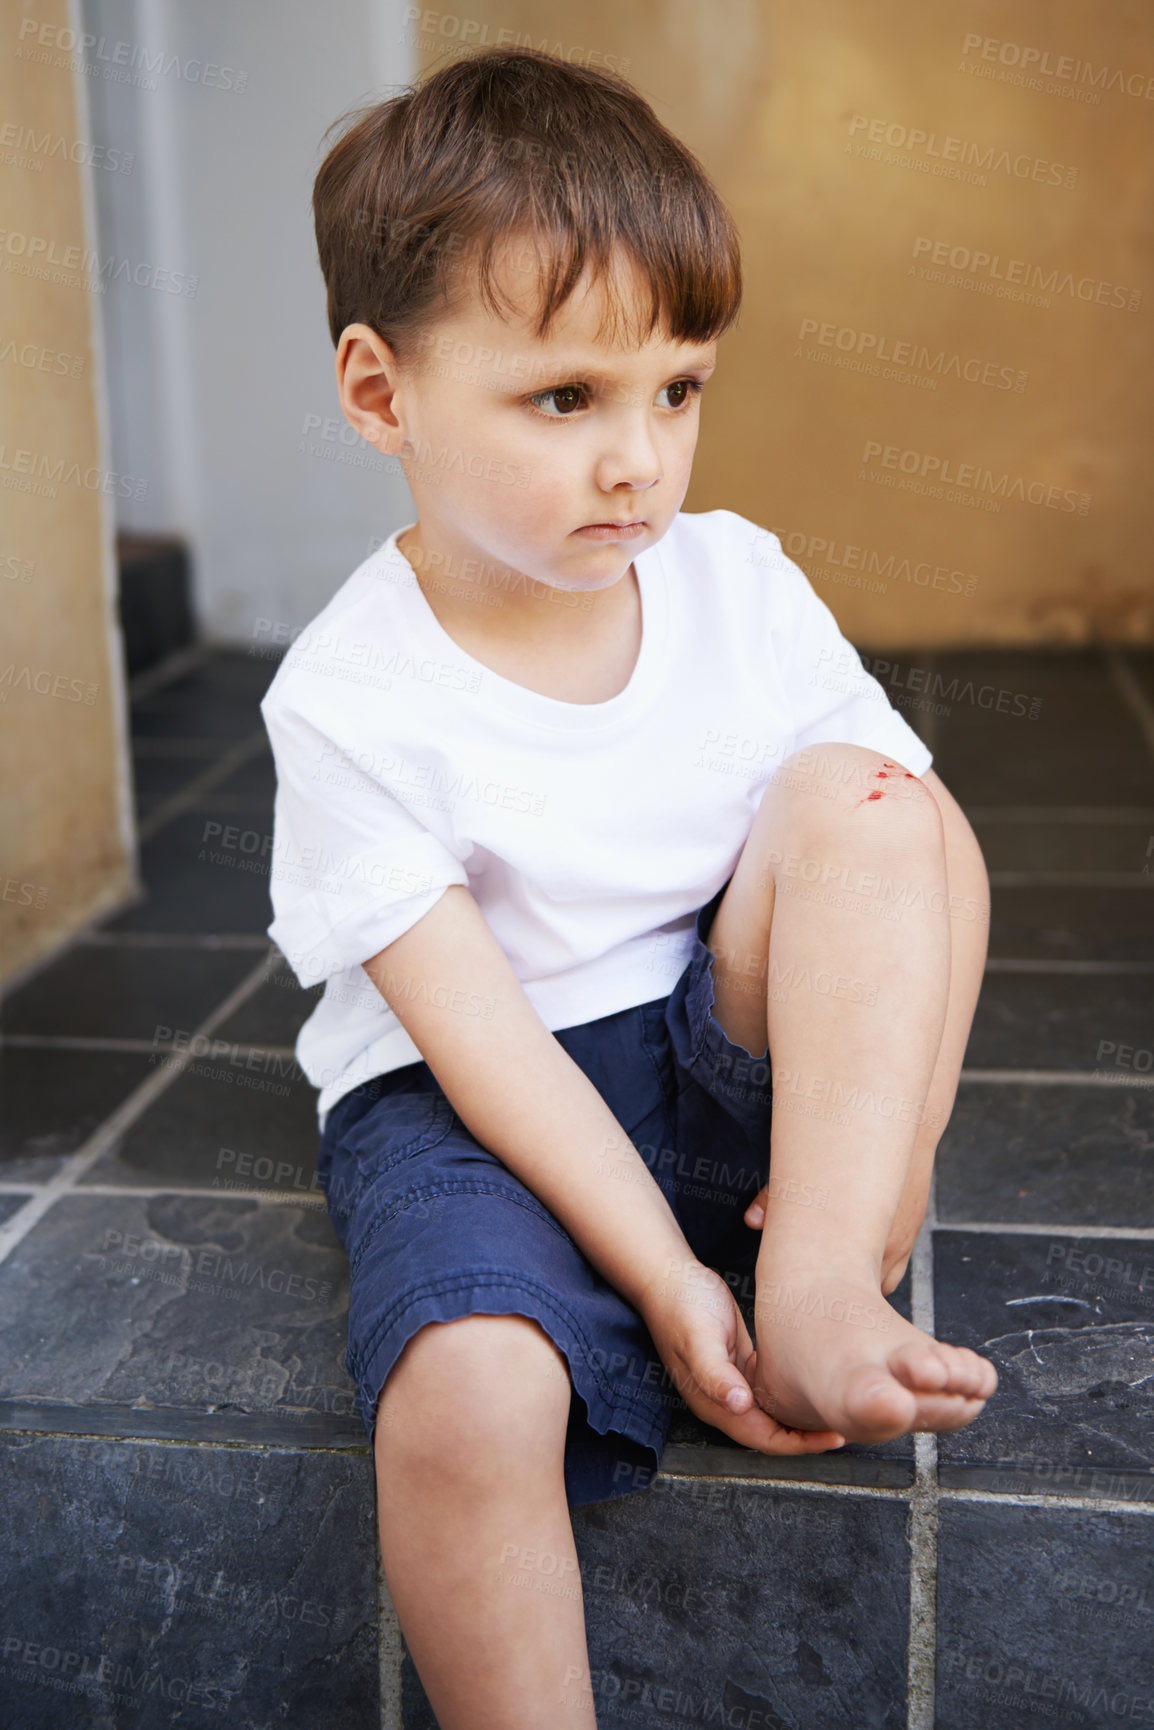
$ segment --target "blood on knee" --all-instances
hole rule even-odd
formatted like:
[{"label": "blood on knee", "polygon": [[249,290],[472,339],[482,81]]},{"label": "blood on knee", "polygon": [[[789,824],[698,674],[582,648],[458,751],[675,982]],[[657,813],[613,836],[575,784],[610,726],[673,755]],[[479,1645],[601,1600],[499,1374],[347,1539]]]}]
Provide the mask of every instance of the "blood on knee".
[{"label": "blood on knee", "polygon": [[[868,778],[885,782],[909,779],[917,781],[917,777],[893,763],[885,762],[881,768],[871,771]],[[857,804],[856,809],[863,803],[882,799],[889,788],[881,788],[868,792]]]}]

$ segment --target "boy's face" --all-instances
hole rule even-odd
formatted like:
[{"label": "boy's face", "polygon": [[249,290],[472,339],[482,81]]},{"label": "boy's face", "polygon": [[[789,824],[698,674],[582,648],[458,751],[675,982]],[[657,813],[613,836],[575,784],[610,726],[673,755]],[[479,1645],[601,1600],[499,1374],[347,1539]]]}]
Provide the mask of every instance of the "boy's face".
[{"label": "boy's face", "polygon": [[[447,578],[474,578],[510,568],[559,589],[589,591],[608,588],[627,572],[635,554],[659,541],[674,520],[687,491],[699,427],[698,391],[716,364],[716,344],[673,343],[657,332],[640,348],[599,342],[596,334],[606,309],[604,288],[585,275],[557,314],[547,340],[532,335],[536,260],[529,248],[510,244],[496,260],[500,288],[518,307],[509,323],[490,314],[475,293],[466,306],[428,331],[415,370],[398,372],[390,350],[365,325],[349,326],[337,354],[343,407],[352,424],[382,449],[404,454],[401,459],[418,509],[420,550]],[[624,255],[617,256],[615,286],[626,320],[648,306],[648,295]],[[644,526],[630,535],[582,533],[588,525],[639,521]]]}]

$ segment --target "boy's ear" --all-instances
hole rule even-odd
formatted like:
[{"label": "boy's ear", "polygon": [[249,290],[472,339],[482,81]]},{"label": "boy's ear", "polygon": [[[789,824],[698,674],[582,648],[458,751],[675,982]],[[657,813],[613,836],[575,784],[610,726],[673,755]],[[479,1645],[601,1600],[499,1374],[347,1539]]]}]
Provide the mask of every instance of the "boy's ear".
[{"label": "boy's ear", "polygon": [[403,431],[393,406],[393,397],[399,382],[399,370],[390,345],[366,324],[354,323],[342,329],[335,356],[336,382],[343,412],[350,425],[371,444],[385,450],[402,435]]}]

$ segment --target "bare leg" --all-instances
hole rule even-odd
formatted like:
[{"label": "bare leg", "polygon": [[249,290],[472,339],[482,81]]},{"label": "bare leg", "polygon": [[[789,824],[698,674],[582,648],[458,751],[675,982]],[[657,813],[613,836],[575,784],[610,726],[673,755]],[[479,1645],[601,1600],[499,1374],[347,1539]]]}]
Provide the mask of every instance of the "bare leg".
[{"label": "bare leg", "polygon": [[563,1454],[572,1387],[564,1357],[532,1319],[517,1315],[473,1315],[455,1322],[427,1324],[409,1341],[382,1391],[374,1440],[381,1548],[385,1574],[400,1626],[442,1730],[594,1730],[581,1582],[563,1478]]},{"label": "bare leg", "polygon": [[875,1440],[911,1429],[949,1429],[971,1421],[997,1384],[993,1366],[972,1352],[940,1344],[904,1321],[883,1298],[899,1279],[925,1208],[935,1146],[952,1102],[984,961],[989,896],[979,851],[961,813],[935,776],[919,782],[898,763],[859,747],[831,743],[792,758],[768,789],[707,941],[716,955],[717,1016],[726,1032],[756,1056],[769,1046],[773,1069],[771,1176],[758,1267],[756,1395],[783,1423],[838,1430],[852,1440]]}]

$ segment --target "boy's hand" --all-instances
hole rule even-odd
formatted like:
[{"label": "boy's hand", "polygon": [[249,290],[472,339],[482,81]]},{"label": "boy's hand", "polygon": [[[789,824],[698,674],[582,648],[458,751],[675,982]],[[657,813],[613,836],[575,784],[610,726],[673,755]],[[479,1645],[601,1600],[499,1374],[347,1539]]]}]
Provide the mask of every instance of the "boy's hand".
[{"label": "boy's hand", "polygon": [[667,1270],[650,1281],[637,1305],[677,1392],[696,1416],[743,1445],[770,1454],[793,1455],[823,1451],[843,1445],[845,1437],[834,1431],[807,1431],[784,1427],[756,1404],[745,1371],[757,1356],[733,1294],[721,1276],[700,1262],[687,1259],[667,1262]]}]

